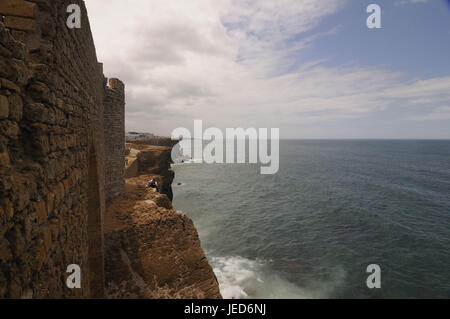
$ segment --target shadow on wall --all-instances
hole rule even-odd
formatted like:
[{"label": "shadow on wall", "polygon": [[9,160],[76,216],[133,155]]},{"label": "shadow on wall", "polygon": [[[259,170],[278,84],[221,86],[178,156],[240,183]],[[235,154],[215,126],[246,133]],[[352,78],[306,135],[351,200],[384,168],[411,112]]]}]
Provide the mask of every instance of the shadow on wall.
[{"label": "shadow on wall", "polygon": [[99,184],[98,167],[95,149],[92,145],[90,149],[88,175],[88,256],[89,276],[90,298],[102,298],[104,295],[104,254],[103,233],[103,229],[101,211],[100,193]]}]

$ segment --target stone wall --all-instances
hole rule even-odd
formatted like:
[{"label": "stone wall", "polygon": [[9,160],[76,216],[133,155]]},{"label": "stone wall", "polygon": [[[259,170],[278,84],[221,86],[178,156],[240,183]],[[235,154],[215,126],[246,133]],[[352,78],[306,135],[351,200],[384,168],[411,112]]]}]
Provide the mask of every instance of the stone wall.
[{"label": "stone wall", "polygon": [[124,180],[125,166],[124,160],[125,150],[125,99],[124,84],[117,79],[109,79],[109,85],[106,89],[104,108],[104,121],[109,124],[104,127],[104,133],[107,138],[105,140],[105,194],[107,202],[125,190],[125,184]]},{"label": "stone wall", "polygon": [[[0,253],[0,297],[19,298],[100,297],[104,295],[103,221],[105,206],[105,174],[116,173],[117,159],[105,160],[105,134],[114,134],[104,129],[111,124],[118,125],[114,129],[122,129],[122,123],[103,123],[111,120],[111,111],[117,110],[117,119],[123,118],[123,110],[118,109],[123,103],[123,96],[119,96],[119,104],[109,103],[124,91],[118,80],[113,80],[107,89],[101,65],[97,59],[84,1],[78,0],[0,0],[0,16],[4,16],[0,25]],[[78,264],[82,271],[82,289],[70,289],[66,287],[67,269],[68,264]],[[73,3],[81,6],[82,26],[79,30],[66,28],[67,6]],[[108,196],[119,191],[120,186],[112,186],[113,178],[107,177]],[[114,145],[106,142],[106,150],[115,149],[119,142],[114,140]]]}]

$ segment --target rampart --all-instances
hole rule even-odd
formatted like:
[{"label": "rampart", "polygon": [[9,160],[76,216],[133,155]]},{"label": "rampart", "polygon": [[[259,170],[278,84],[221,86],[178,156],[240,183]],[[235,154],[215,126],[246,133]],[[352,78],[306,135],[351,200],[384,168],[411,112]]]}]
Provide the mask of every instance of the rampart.
[{"label": "rampart", "polygon": [[[98,63],[84,1],[78,0],[0,0],[0,139],[0,298],[17,298],[104,297],[104,268],[103,221],[106,201],[123,191],[124,113],[124,86],[119,80],[111,79],[108,86],[103,73],[102,64]],[[70,289],[66,287],[67,267],[71,264],[80,265],[82,272],[82,289]],[[81,8],[81,28],[69,29],[66,25],[68,4],[78,4]]]}]

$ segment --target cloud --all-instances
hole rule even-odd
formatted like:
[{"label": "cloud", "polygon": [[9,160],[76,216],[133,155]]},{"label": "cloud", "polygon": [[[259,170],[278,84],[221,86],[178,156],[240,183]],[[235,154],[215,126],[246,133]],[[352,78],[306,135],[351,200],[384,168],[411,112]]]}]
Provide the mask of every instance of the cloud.
[{"label": "cloud", "polygon": [[429,1],[427,0],[397,0],[396,3],[396,4],[401,5],[411,4],[426,3]]},{"label": "cloud", "polygon": [[433,110],[432,113],[423,115],[412,116],[405,118],[406,120],[423,121],[427,121],[446,120],[450,120],[450,106],[442,106]]},{"label": "cloud", "polygon": [[450,85],[450,77],[441,77],[439,78],[433,78],[425,80],[417,80],[408,84],[398,85],[395,87],[385,90],[382,95],[386,98],[405,100],[410,105],[424,105],[437,104],[443,102],[450,102],[450,93],[448,89]]},{"label": "cloud", "polygon": [[170,134],[175,127],[191,127],[194,119],[202,119],[211,127],[280,127],[361,117],[395,105],[425,105],[449,102],[450,78],[407,81],[403,74],[385,69],[352,65],[337,67],[325,66],[326,60],[303,60],[301,53],[318,38],[332,36],[341,30],[338,26],[322,33],[311,32],[323,19],[339,10],[347,1],[283,0],[212,1],[208,0],[186,1],[95,0],[87,3],[99,58],[104,64],[107,75],[121,78],[127,84],[126,129],[150,131],[160,134]]}]

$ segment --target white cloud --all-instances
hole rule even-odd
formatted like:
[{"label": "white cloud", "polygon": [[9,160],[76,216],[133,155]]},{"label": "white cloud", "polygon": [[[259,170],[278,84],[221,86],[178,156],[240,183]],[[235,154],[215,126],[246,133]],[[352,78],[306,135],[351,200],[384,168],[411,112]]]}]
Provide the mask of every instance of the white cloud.
[{"label": "white cloud", "polygon": [[441,77],[439,78],[433,78],[425,80],[417,80],[410,83],[401,85],[385,90],[383,96],[387,98],[398,99],[402,99],[411,105],[424,105],[437,104],[443,102],[450,102],[450,93],[448,89],[450,86],[450,77]]},{"label": "white cloud", "polygon": [[411,4],[426,3],[429,1],[427,0],[397,0],[396,3],[400,5]]},{"label": "white cloud", "polygon": [[435,109],[429,114],[407,117],[406,120],[424,121],[449,120],[450,118],[450,106],[442,106]]},{"label": "white cloud", "polygon": [[122,78],[127,86],[127,129],[151,131],[160,134],[168,134],[177,126],[191,127],[193,119],[202,119],[209,125],[219,127],[255,126],[262,127],[278,127],[359,117],[398,103],[407,106],[449,101],[450,77],[446,78],[404,82],[401,74],[387,70],[359,66],[325,67],[322,61],[304,61],[298,69],[290,70],[293,54],[300,53],[318,37],[326,37],[340,31],[337,27],[321,34],[316,34],[286,46],[286,41],[298,34],[310,31],[327,16],[337,11],[346,2],[341,0],[250,0],[246,1],[174,0],[169,1],[145,0],[90,0],[87,4],[99,58],[103,62],[106,75]]}]

